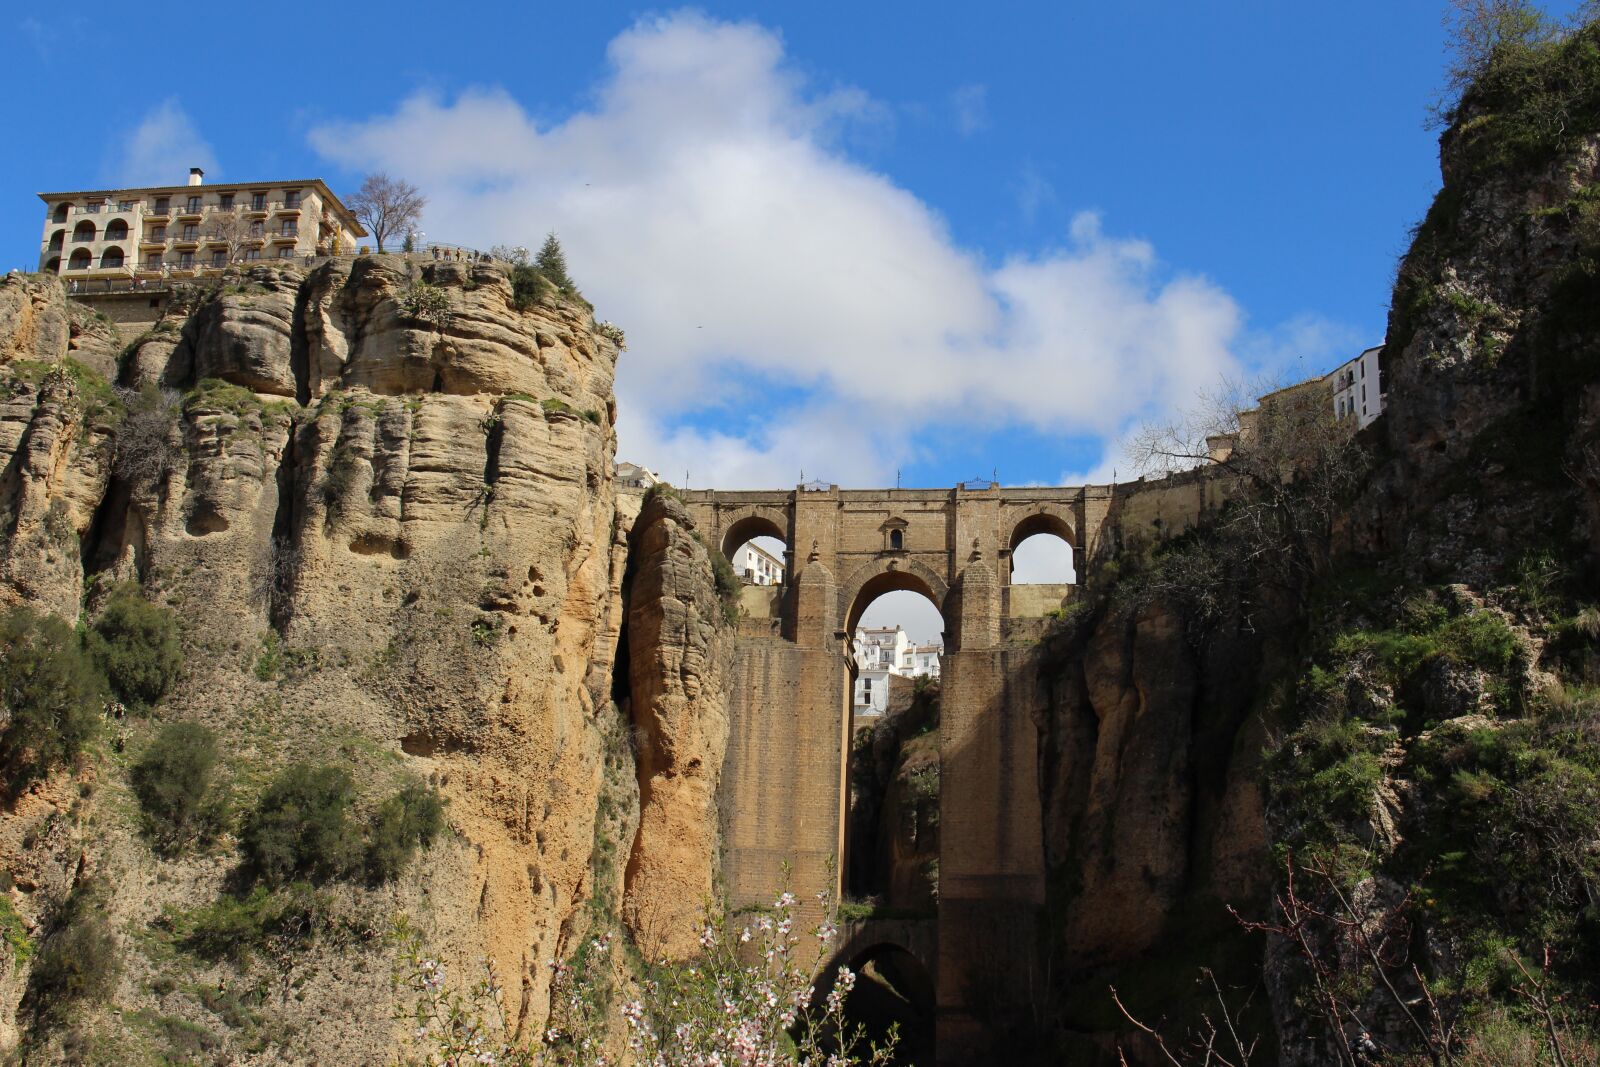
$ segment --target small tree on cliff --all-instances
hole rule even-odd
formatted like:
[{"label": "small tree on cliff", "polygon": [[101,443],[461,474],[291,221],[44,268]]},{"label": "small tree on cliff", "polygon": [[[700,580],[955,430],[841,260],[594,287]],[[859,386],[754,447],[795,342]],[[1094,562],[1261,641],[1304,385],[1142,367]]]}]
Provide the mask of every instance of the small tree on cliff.
[{"label": "small tree on cliff", "polygon": [[1187,554],[1169,553],[1168,574],[1177,575],[1187,566],[1199,569],[1182,585],[1210,599],[1221,591],[1214,578],[1223,573],[1239,576],[1247,567],[1289,590],[1300,590],[1324,558],[1333,524],[1352,495],[1368,461],[1349,420],[1334,419],[1327,387],[1316,381],[1269,392],[1269,383],[1224,382],[1219,389],[1201,394],[1195,407],[1173,422],[1146,425],[1130,441],[1131,454],[1142,471],[1164,473],[1206,467],[1222,480],[1229,503],[1216,521],[1218,534]]},{"label": "small tree on cliff", "polygon": [[575,291],[576,287],[569,275],[564,252],[555,233],[549,232],[535,259],[535,266],[544,277],[564,292]]},{"label": "small tree on cliff", "polygon": [[379,252],[383,252],[385,240],[394,235],[412,230],[419,224],[422,211],[426,204],[426,199],[414,185],[381,172],[365,176],[359,191],[349,200],[349,208],[373,235]]},{"label": "small tree on cliff", "polygon": [[1562,28],[1529,0],[1448,0],[1443,20],[1446,33],[1446,46],[1450,56],[1447,66],[1446,100],[1436,110],[1438,119],[1447,122],[1468,87],[1500,64],[1520,58],[1562,37]]}]

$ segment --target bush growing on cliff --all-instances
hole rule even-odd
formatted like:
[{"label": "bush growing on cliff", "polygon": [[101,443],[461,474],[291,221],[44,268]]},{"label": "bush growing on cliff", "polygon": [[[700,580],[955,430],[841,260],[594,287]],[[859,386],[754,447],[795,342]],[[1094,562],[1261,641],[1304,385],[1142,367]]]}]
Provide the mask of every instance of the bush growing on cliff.
[{"label": "bush growing on cliff", "polygon": [[146,600],[137,584],[129,582],[115,587],[87,636],[88,649],[105,671],[119,697],[136,707],[147,707],[157,702],[177,678],[183,659],[177,617],[170,609]]},{"label": "bush growing on cliff", "polygon": [[366,871],[369,882],[379,883],[397,878],[418,850],[429,846],[443,827],[443,803],[436,790],[419,783],[410,783],[382,803],[375,814],[370,830],[366,856]]},{"label": "bush growing on cliff", "polygon": [[131,781],[144,813],[147,833],[158,849],[169,854],[178,852],[193,841],[206,839],[219,829],[225,817],[226,800],[216,779],[218,752],[214,733],[200,724],[183,722],[165,725],[131,770]]},{"label": "bush growing on cliff", "polygon": [[67,899],[54,925],[54,931],[44,942],[29,978],[27,1001],[36,1020],[45,1025],[58,1024],[80,1002],[106,1000],[114,990],[120,974],[121,964],[117,942],[104,913],[105,886],[94,881],[80,884]]},{"label": "bush growing on cliff", "polygon": [[299,878],[322,881],[346,877],[359,869],[361,853],[360,833],[349,814],[355,795],[354,782],[346,771],[338,767],[296,763],[285,768],[267,787],[246,822],[241,835],[241,845],[251,872],[270,883],[284,883]]},{"label": "bush growing on cliff", "polygon": [[181,414],[181,397],[176,391],[148,386],[139,390],[120,390],[125,414],[115,433],[114,474],[126,483],[140,486],[159,483],[180,462],[183,452],[176,440],[175,425]]},{"label": "bush growing on cliff", "polygon": [[0,701],[8,717],[0,736],[0,769],[5,787],[13,796],[33,782],[74,759],[95,732],[101,709],[109,696],[103,674],[84,651],[76,633],[62,620],[19,606],[0,614]]}]

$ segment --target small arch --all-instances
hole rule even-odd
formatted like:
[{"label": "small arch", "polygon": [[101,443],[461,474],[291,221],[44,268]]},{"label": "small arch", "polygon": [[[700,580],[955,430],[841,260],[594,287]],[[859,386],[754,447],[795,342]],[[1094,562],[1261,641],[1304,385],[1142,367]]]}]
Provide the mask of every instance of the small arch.
[{"label": "small arch", "polygon": [[62,223],[66,222],[72,206],[71,202],[63,202],[56,205],[52,217],[52,221],[56,223]]},{"label": "small arch", "polygon": [[744,545],[758,539],[772,539],[778,542],[779,550],[775,552],[770,542],[759,546],[765,551],[778,557],[784,568],[784,577],[787,582],[789,546],[786,531],[780,524],[776,516],[760,511],[754,511],[740,517],[728,525],[722,539],[721,548],[724,557],[733,562],[735,556]]},{"label": "small arch", "polygon": [[78,223],[73,230],[72,240],[76,243],[87,243],[96,240],[96,227],[92,221],[85,219]]},{"label": "small arch", "polygon": [[48,246],[48,250],[58,252],[63,249],[66,233],[65,229],[55,230],[50,239]]},{"label": "small arch", "polygon": [[60,273],[61,261],[59,256],[51,256],[44,264],[44,272],[49,273]]},{"label": "small arch", "polygon": [[890,530],[889,537],[889,545],[891,550],[898,551],[903,549],[904,545],[903,531],[898,529]]},{"label": "small arch", "polygon": [[73,251],[68,262],[68,270],[88,270],[92,263],[92,254],[86,249],[80,248]]},{"label": "small arch", "polygon": [[121,248],[113,246],[104,250],[101,256],[99,265],[103,269],[121,269],[124,264],[124,254]]},{"label": "small arch", "polygon": [[105,228],[104,239],[108,240],[123,241],[127,239],[129,230],[127,222],[119,218],[109,222]]},{"label": "small arch", "polygon": [[909,949],[890,941],[881,941],[839,956],[818,977],[813,1003],[823,1003],[837,980],[839,964],[845,964],[858,977],[843,1006],[846,1025],[853,1029],[859,1026],[868,1040],[882,1045],[892,1026],[900,1033],[894,1063],[932,1063],[935,1052],[936,986],[929,966]]}]

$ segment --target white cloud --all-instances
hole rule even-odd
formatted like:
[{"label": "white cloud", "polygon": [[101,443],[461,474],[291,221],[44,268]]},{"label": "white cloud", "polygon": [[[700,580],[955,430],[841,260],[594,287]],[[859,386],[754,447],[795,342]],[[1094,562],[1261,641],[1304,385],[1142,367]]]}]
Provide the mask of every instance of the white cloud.
[{"label": "white cloud", "polygon": [[119,145],[116,154],[108,160],[105,169],[108,180],[129,186],[183,184],[191,167],[201,167],[209,177],[215,177],[217,168],[215,154],[176,99],[169,98],[151,110]]},{"label": "white cloud", "polygon": [[985,129],[990,124],[987,108],[987,86],[980,84],[969,84],[956,89],[951,95],[951,105],[954,112],[957,130],[964,136],[969,136]]},{"label": "white cloud", "polygon": [[482,247],[500,242],[536,245],[548,229],[559,232],[575,274],[601,313],[627,328],[630,347],[618,372],[621,453],[677,479],[687,466],[693,484],[725,487],[793,485],[801,472],[850,484],[885,484],[929,429],[954,424],[979,430],[1018,425],[1045,432],[1113,434],[1144,413],[1174,406],[1237,365],[1244,317],[1234,301],[1210,280],[1164,270],[1150,244],[1106,235],[1098,216],[1079,215],[1054,246],[993,265],[953,241],[941,216],[910,192],[843,154],[840,133],[880,119],[881,109],[855,89],[815,93],[785,63],[779,37],[759,26],[682,13],[641,21],[610,43],[610,70],[585,108],[558,123],[542,125],[503,90],[479,89],[448,99],[419,92],[387,115],[318,127],[310,138],[322,155],[353,170],[382,169],[406,176],[430,196],[425,226],[430,238]]}]

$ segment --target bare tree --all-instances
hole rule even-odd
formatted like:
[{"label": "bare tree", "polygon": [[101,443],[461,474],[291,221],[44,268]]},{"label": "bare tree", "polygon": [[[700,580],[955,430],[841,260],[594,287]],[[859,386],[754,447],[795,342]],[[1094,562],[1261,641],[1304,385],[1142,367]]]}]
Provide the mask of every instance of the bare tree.
[{"label": "bare tree", "polygon": [[384,251],[385,240],[394,235],[404,233],[416,227],[427,200],[414,185],[380,172],[365,177],[359,190],[349,201],[349,208],[373,235],[379,252]]},{"label": "bare tree", "polygon": [[239,262],[243,257],[244,250],[251,239],[251,223],[239,213],[230,211],[212,213],[207,228],[207,236],[210,241],[223,244],[226,250],[227,263]]},{"label": "bare tree", "polygon": [[1356,488],[1369,460],[1355,437],[1353,421],[1334,417],[1330,389],[1320,379],[1268,392],[1269,383],[1224,382],[1217,390],[1201,394],[1196,406],[1173,423],[1147,424],[1130,440],[1129,449],[1142,471],[1161,473],[1208,467],[1228,482],[1230,505],[1219,519],[1232,564],[1261,563],[1265,573],[1294,588],[1314,571],[1324,557],[1333,523]]}]

